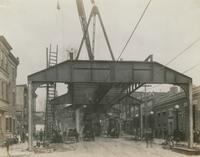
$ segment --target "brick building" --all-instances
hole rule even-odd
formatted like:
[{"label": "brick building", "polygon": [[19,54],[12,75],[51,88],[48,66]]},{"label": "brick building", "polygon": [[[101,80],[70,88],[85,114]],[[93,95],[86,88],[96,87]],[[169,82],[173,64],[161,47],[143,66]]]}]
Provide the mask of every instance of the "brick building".
[{"label": "brick building", "polygon": [[5,137],[12,136],[16,131],[16,118],[15,114],[16,104],[16,83],[17,71],[17,67],[19,63],[19,59],[14,56],[11,52],[12,48],[5,38],[2,36],[0,36],[0,138],[1,140],[5,138]]}]

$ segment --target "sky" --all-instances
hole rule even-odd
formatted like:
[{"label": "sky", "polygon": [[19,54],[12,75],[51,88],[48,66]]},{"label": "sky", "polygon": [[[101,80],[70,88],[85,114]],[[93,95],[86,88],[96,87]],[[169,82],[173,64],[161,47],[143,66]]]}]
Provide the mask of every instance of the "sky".
[{"label": "sky", "polygon": [[[76,0],[71,0],[0,0],[0,34],[4,35],[13,48],[12,53],[20,59],[20,63],[18,70],[17,84],[22,84],[26,83],[28,75],[38,71],[44,69],[46,65],[46,49],[51,43],[53,50],[59,44],[59,62],[65,60],[67,55],[67,49],[78,49],[82,36],[82,32],[76,6]],[[144,17],[122,56],[123,60],[143,60],[150,54],[154,54],[154,60],[165,65],[179,53],[200,37],[200,0],[153,0],[152,1]],[[125,43],[129,37],[141,14],[149,0],[95,0],[100,12],[116,59],[118,57]],[[199,65],[185,74],[192,77],[195,85],[200,85],[200,42],[198,42],[189,49],[168,66],[180,72],[183,72],[195,65]],[[95,55],[95,59],[111,60],[99,23],[97,22]],[[91,8],[90,0],[83,0],[85,5],[87,16],[89,15]],[[85,47],[81,53],[81,59],[88,59]],[[57,1],[59,1],[61,10],[56,9],[57,5]]]}]

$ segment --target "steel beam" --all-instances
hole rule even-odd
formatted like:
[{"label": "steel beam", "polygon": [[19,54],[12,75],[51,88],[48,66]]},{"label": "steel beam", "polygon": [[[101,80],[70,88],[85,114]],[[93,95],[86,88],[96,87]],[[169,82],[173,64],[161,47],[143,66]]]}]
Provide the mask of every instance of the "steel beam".
[{"label": "steel beam", "polygon": [[67,94],[64,94],[55,98],[56,99],[51,100],[50,103],[54,105],[61,105],[68,104],[72,104],[72,97],[70,93],[65,93]]},{"label": "steel beam", "polygon": [[127,61],[122,61],[118,62],[112,61],[66,61],[57,65],[28,76],[28,80],[33,82],[37,82],[41,84],[44,84],[48,82],[61,82],[68,83],[66,82],[75,83],[135,83],[133,82],[147,83],[164,84],[162,83],[171,84],[188,84],[192,79],[182,74],[156,62],[149,62]]}]

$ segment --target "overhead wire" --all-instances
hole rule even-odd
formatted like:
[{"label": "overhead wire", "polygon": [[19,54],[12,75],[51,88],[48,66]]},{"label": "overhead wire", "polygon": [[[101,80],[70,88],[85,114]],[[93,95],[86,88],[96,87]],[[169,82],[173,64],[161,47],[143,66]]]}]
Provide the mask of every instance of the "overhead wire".
[{"label": "overhead wire", "polygon": [[194,41],[188,46],[183,50],[179,52],[176,56],[166,63],[165,65],[168,65],[174,61],[179,57],[186,52],[187,52],[187,50],[194,46],[196,43],[200,41],[200,37],[198,38]]},{"label": "overhead wire", "polygon": [[[184,74],[194,69],[200,65],[200,63],[196,64],[188,69],[182,72]],[[149,89],[153,89],[158,87],[162,85],[160,84],[158,85],[157,85]]]},{"label": "overhead wire", "polygon": [[[120,54],[117,59],[118,62],[120,58],[125,51],[125,50],[133,36],[137,29],[145,14],[152,0],[149,0],[149,1],[146,6],[141,15],[138,21],[134,27],[133,30],[130,35],[123,48],[120,53]],[[110,72],[107,76],[105,81],[107,81],[108,77],[109,79]]]},{"label": "overhead wire", "polygon": [[[130,41],[137,29],[139,25],[142,20],[142,19],[144,16],[152,0],[149,0],[149,1],[143,11],[138,21],[134,27],[132,32],[129,37],[124,46],[120,53],[121,54],[118,56],[117,60],[118,62],[120,58],[125,51],[125,50],[128,45]],[[106,80],[109,78],[110,72],[107,76]]]},{"label": "overhead wire", "polygon": [[194,69],[200,65],[200,63],[198,63],[194,65],[188,69],[183,72],[184,74]]},{"label": "overhead wire", "polygon": [[[200,37],[198,38],[194,41],[188,46],[177,54],[177,55],[165,64],[165,66],[166,66],[173,62],[174,61],[183,54],[187,52],[187,50],[188,50],[193,47],[196,43],[200,41]],[[198,63],[194,65],[188,69],[186,69],[186,70],[182,72],[184,74],[194,69],[200,65],[200,63]],[[162,85],[160,84],[158,85],[157,85],[149,89],[153,89],[158,87]]]},{"label": "overhead wire", "polygon": [[121,52],[120,53],[120,54],[117,60],[119,60],[122,55],[125,51],[126,48],[133,36],[137,29],[145,14],[152,0],[149,0],[149,1],[142,13],[138,21],[134,27],[134,28],[131,34],[125,44]]}]

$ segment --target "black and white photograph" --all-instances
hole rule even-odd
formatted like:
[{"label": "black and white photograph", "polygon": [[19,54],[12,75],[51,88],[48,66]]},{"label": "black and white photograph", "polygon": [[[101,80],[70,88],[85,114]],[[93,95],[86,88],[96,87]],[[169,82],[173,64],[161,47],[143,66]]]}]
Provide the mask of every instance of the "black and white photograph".
[{"label": "black and white photograph", "polygon": [[200,156],[200,0],[0,0],[0,157],[147,157],[181,157]]}]

